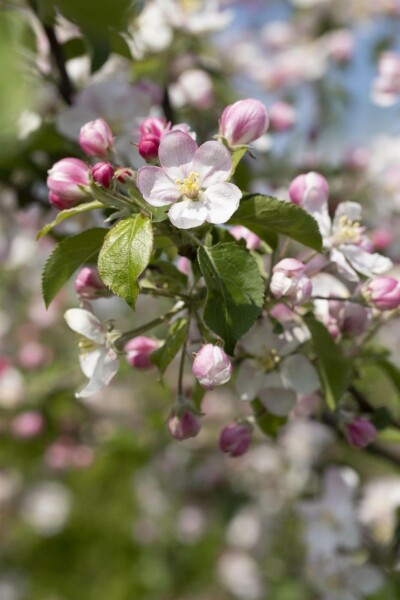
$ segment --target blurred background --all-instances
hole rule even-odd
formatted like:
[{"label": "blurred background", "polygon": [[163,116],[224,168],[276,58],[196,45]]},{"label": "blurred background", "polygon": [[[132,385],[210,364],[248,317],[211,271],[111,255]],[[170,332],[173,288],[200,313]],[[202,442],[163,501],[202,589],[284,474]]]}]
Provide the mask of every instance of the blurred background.
[{"label": "blurred background", "polygon": [[[171,366],[161,385],[154,370],[138,371],[126,364],[108,388],[84,402],[73,396],[83,383],[75,335],[64,325],[63,312],[79,303],[71,281],[46,311],[41,295],[41,269],[58,239],[102,222],[90,213],[65,223],[37,242],[35,233],[57,214],[48,201],[46,173],[54,162],[68,155],[86,160],[78,144],[79,129],[86,121],[103,116],[114,130],[121,165],[137,167],[143,164],[135,146],[140,118],[162,113],[175,123],[188,122],[203,141],[216,133],[222,108],[238,98],[255,97],[266,103],[271,122],[269,133],[255,145],[257,159],[245,158],[236,175],[242,188],[287,198],[288,183],[300,172],[316,169],[330,179],[332,208],[342,199],[362,202],[375,248],[400,262],[400,67],[385,70],[380,63],[383,53],[400,53],[400,1],[394,0],[263,0],[204,2],[193,0],[150,0],[143,2],[96,0],[1,0],[0,11],[0,600],[396,600],[400,597],[399,556],[400,459],[398,434],[388,429],[384,435],[391,452],[387,458],[359,452],[309,416],[309,403],[300,403],[286,425],[265,437],[259,432],[249,453],[235,460],[220,454],[217,443],[219,429],[245,410],[231,388],[205,394],[204,425],[200,436],[181,443],[171,440],[165,426],[175,395],[176,364]],[[106,319],[113,315],[120,330],[129,329],[162,313],[169,304],[144,297],[133,314],[119,298],[96,300],[96,314]],[[368,398],[375,407],[388,408],[399,418],[399,390],[372,366],[368,368]],[[400,330],[391,322],[377,343],[389,345],[399,366]]]}]

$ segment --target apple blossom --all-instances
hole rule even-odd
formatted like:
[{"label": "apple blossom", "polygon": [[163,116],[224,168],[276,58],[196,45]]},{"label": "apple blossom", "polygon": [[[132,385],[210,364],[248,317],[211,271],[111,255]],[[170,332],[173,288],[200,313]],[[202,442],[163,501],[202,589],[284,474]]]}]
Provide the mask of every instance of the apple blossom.
[{"label": "apple blossom", "polygon": [[185,409],[181,412],[172,412],[168,420],[168,429],[171,436],[178,441],[182,441],[189,438],[197,436],[201,428],[201,423],[199,418],[188,409]]},{"label": "apple blossom", "polygon": [[249,424],[241,423],[234,423],[225,427],[221,432],[219,440],[219,447],[223,452],[228,454],[232,457],[238,457],[244,455],[247,451],[251,443],[251,435],[252,429]]},{"label": "apple blossom", "polygon": [[346,426],[346,436],[350,444],[356,447],[361,448],[365,447],[374,440],[377,434],[377,431],[374,425],[368,420],[362,417],[357,417]]},{"label": "apple blossom", "polygon": [[80,349],[80,362],[81,368],[84,374],[89,380],[87,384],[80,392],[76,393],[76,398],[86,398],[96,393],[108,384],[118,371],[119,367],[119,359],[117,353],[113,348],[112,343],[119,335],[117,332],[104,329],[100,321],[88,310],[77,308],[66,310],[64,317],[69,327],[82,337],[79,345]]},{"label": "apple blossom", "polygon": [[181,229],[187,229],[201,225],[206,221],[212,223],[225,223],[237,209],[242,194],[238,187],[227,182],[232,168],[232,160],[228,150],[218,141],[209,141],[199,147],[189,134],[177,129],[164,136],[160,143],[159,156],[161,167],[149,166],[140,168],[137,175],[137,185],[147,203],[157,207],[171,205],[168,214],[172,224]]},{"label": "apple blossom", "polygon": [[210,390],[217,386],[223,385],[229,381],[232,373],[232,365],[230,360],[226,353],[218,346],[207,344],[202,346],[196,355],[192,367],[193,375],[197,378],[201,386]]},{"label": "apple blossom", "polygon": [[47,185],[50,191],[50,202],[58,208],[63,203],[63,208],[68,208],[87,198],[89,194],[89,167],[82,161],[75,158],[64,158],[54,164],[48,172]]},{"label": "apple blossom", "polygon": [[151,162],[158,158],[158,151],[160,143],[160,138],[157,134],[148,133],[143,135],[139,141],[138,147],[139,153],[146,162]]},{"label": "apple blossom", "polygon": [[80,297],[89,300],[93,300],[100,297],[109,296],[110,292],[106,287],[100,277],[97,268],[93,267],[83,267],[78,273],[75,279],[75,290]]},{"label": "apple blossom", "polygon": [[310,299],[312,292],[312,282],[305,273],[306,265],[296,259],[291,258],[287,258],[278,262],[273,268],[273,273],[270,284],[270,289],[273,295],[277,298],[284,296],[288,297],[294,304],[302,304]]},{"label": "apple blossom", "polygon": [[96,156],[102,158],[106,158],[113,145],[113,137],[112,132],[109,126],[103,118],[99,118],[88,122],[81,127],[79,135],[79,143],[83,151],[89,156]]},{"label": "apple blossom", "polygon": [[261,243],[261,239],[254,233],[245,227],[240,225],[230,227],[230,232],[233,237],[237,240],[244,239],[246,243],[247,250],[256,250],[260,247]]},{"label": "apple blossom", "polygon": [[159,340],[145,336],[137,336],[125,344],[124,349],[127,354],[127,362],[132,366],[139,369],[146,369],[154,366],[150,359],[151,354],[160,347],[161,343]]},{"label": "apple blossom", "polygon": [[247,145],[261,137],[267,130],[269,121],[267,112],[265,107],[259,100],[251,99],[237,101],[233,104],[226,107],[222,114],[220,122],[220,133],[228,142],[232,146],[243,145]]},{"label": "apple blossom", "polygon": [[110,163],[106,162],[97,162],[92,168],[91,174],[94,181],[104,187],[109,188],[113,179],[114,175],[114,168]]},{"label": "apple blossom", "polygon": [[379,310],[396,310],[400,305],[400,284],[398,280],[389,276],[380,276],[371,280],[364,285],[362,291],[365,298],[370,304]]},{"label": "apple blossom", "polygon": [[296,112],[295,108],[291,105],[285,102],[277,102],[270,106],[268,111],[270,122],[270,130],[279,132],[288,130],[292,128],[296,123]]}]

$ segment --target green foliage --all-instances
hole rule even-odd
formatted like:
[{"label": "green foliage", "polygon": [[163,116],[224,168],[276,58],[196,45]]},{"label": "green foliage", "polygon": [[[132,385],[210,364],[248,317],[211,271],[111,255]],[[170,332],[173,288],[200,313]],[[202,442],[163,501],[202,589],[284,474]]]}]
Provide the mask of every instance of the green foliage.
[{"label": "green foliage", "polygon": [[226,243],[207,248],[199,248],[198,255],[199,264],[207,286],[207,297],[204,312],[204,320],[208,327],[224,340],[226,352],[233,354],[236,341],[247,332],[256,320],[262,307],[264,298],[264,285],[256,261],[246,250],[234,243]]},{"label": "green foliage", "polygon": [[263,433],[270,437],[275,438],[277,435],[280,429],[288,420],[287,416],[277,416],[272,414],[267,411],[262,403],[256,398],[251,404],[254,412],[254,415],[257,425]]},{"label": "green foliage", "polygon": [[335,343],[332,337],[324,325],[320,322],[316,320],[312,313],[305,316],[305,321],[310,331],[312,338],[314,350],[317,358],[317,364],[325,395],[325,400],[328,407],[333,410],[342,397],[348,386],[350,373],[349,368],[349,364],[345,356],[343,355],[341,347]]},{"label": "green foliage", "polygon": [[59,243],[48,259],[44,268],[42,279],[42,288],[44,300],[47,308],[58,292],[78,268],[86,263],[93,261],[100,249],[107,231],[106,229],[100,228],[93,228],[85,231],[77,235],[66,238]]},{"label": "green foliage", "polygon": [[167,368],[183,345],[187,336],[188,326],[188,319],[184,317],[173,322],[169,329],[167,338],[162,346],[151,354],[151,360],[159,369],[162,376]]},{"label": "green foliage", "polygon": [[242,198],[239,208],[228,223],[243,225],[258,235],[272,247],[277,247],[277,234],[282,234],[317,251],[322,251],[322,240],[317,223],[314,218],[301,208],[289,202],[284,202],[270,196],[251,194]]},{"label": "green foliage", "polygon": [[399,400],[400,398],[400,369],[387,359],[381,358],[376,358],[375,364],[382,370],[392,383],[396,390]]},{"label": "green foliage", "polygon": [[151,256],[153,245],[153,231],[150,219],[139,214],[119,221],[110,231],[106,237],[99,256],[98,265],[100,274],[105,284],[117,295],[124,299],[130,307],[135,308],[136,300],[140,290],[137,280],[146,268]]},{"label": "green foliage", "polygon": [[84,203],[70,209],[63,210],[58,213],[55,219],[51,222],[47,224],[39,231],[37,235],[37,239],[41,239],[55,227],[60,224],[65,220],[70,218],[96,209],[103,208],[103,204],[97,201],[93,201]]}]

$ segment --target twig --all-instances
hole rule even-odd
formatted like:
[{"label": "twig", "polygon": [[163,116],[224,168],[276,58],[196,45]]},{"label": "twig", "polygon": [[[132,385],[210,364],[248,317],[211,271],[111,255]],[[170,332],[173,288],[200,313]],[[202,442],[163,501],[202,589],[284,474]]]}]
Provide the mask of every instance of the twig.
[{"label": "twig", "polygon": [[58,87],[60,94],[67,104],[72,105],[74,90],[66,68],[64,55],[62,47],[58,41],[53,27],[44,24],[43,26],[46,35],[48,39],[51,51],[53,57],[59,73],[59,80]]}]

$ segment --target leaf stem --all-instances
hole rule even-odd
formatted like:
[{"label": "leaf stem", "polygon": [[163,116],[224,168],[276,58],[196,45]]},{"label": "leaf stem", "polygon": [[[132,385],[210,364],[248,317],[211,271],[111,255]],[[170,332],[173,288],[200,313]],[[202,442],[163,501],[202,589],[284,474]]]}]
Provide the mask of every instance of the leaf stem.
[{"label": "leaf stem", "polygon": [[180,360],[178,378],[178,402],[182,402],[186,399],[184,397],[183,382],[184,370],[188,340],[189,329],[190,325],[190,317],[189,315],[184,343],[182,347],[181,355]]},{"label": "leaf stem", "polygon": [[122,350],[125,343],[134,337],[143,333],[167,321],[174,316],[186,308],[185,302],[179,301],[168,311],[164,314],[132,330],[130,330],[124,333],[116,340],[115,345],[118,350]]}]

